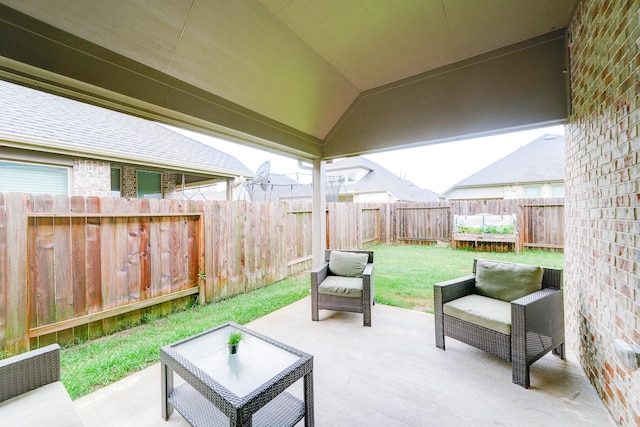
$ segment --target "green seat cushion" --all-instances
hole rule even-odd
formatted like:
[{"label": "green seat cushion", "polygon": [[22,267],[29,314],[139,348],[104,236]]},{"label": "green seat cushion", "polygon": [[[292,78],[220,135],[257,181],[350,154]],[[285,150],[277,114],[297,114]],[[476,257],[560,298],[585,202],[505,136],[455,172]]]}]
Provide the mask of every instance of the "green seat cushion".
[{"label": "green seat cushion", "polygon": [[362,297],[363,279],[359,278],[336,276],[327,276],[323,282],[318,287],[318,293],[322,294],[339,296],[350,297]]},{"label": "green seat cushion", "polygon": [[348,277],[362,277],[363,272],[368,262],[369,255],[365,253],[360,253],[336,251],[331,251],[329,261],[329,269],[333,275]]},{"label": "green seat cushion", "polygon": [[443,308],[443,312],[448,315],[507,335],[511,335],[511,303],[504,301],[473,294],[452,301],[444,304]]},{"label": "green seat cushion", "polygon": [[524,296],[540,290],[542,281],[543,271],[542,267],[530,265],[484,260],[477,260],[475,286],[477,294],[488,297],[510,302]]}]

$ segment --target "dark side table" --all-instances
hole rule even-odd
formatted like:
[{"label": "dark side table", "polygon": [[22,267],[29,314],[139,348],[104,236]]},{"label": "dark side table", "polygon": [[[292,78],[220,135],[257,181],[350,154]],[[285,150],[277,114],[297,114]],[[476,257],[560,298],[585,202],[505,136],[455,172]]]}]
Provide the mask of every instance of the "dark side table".
[{"label": "dark side table", "polygon": [[[230,323],[161,348],[161,416],[167,421],[174,408],[193,426],[293,426],[304,418],[306,427],[314,426],[313,399],[313,356],[257,333],[234,323]],[[244,335],[236,354],[230,354],[227,343],[230,332],[238,330]],[[284,390],[303,377],[304,383],[304,402]],[[174,388],[173,373],[178,375],[186,382]]]}]

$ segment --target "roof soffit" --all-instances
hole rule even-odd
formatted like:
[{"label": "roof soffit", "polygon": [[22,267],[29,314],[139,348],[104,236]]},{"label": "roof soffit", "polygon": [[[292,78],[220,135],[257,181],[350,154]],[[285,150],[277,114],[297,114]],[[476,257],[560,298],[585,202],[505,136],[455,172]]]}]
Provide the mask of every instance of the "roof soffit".
[{"label": "roof soffit", "polygon": [[313,136],[322,138],[358,95],[356,87],[328,62],[291,32],[288,27],[259,2],[233,2],[232,8],[227,1],[180,2],[169,0],[154,3],[119,0],[107,2],[100,0],[60,0],[56,2],[30,2],[2,0],[7,5],[62,30],[194,86]]},{"label": "roof soffit", "polygon": [[[300,144],[288,152],[304,152],[302,145],[312,145],[326,136],[360,92],[443,66],[542,34],[567,25],[577,0],[486,0],[410,0],[399,2],[384,0],[355,0],[346,2],[338,0],[262,0],[258,2],[229,2],[225,0],[191,1],[159,0],[152,2],[140,0],[59,0],[55,2],[26,2],[19,0],[0,0],[4,4],[60,29],[195,87],[305,135],[292,137],[293,142],[277,141],[278,134],[258,136],[268,142],[290,145]],[[314,147],[307,150],[314,158],[318,149]],[[249,125],[249,135],[256,131]]]},{"label": "roof soffit", "polygon": [[512,0],[508,2],[493,0],[479,2],[475,0],[408,0],[400,2],[391,2],[387,0],[351,0],[346,2],[338,0],[260,0],[297,35],[344,75],[361,91],[376,87],[526,40],[566,26],[578,1],[538,0]]}]

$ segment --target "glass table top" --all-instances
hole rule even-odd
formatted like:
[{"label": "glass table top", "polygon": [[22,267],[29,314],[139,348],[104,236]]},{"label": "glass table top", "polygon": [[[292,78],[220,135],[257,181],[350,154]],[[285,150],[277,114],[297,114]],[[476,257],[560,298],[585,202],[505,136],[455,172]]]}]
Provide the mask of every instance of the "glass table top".
[{"label": "glass table top", "polygon": [[236,354],[230,354],[228,347],[228,338],[230,333],[237,329],[230,325],[223,327],[176,345],[172,346],[173,350],[194,364],[212,378],[237,396],[241,398],[250,393],[299,360],[299,356],[244,331],[240,331],[243,335]]}]

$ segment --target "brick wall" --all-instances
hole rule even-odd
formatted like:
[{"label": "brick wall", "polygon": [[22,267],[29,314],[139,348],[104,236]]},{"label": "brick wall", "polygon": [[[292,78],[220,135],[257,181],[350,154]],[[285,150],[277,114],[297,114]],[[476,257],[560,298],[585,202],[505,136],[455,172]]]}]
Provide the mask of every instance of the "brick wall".
[{"label": "brick wall", "polygon": [[615,339],[622,339],[630,343],[640,344],[640,176],[639,156],[640,142],[640,0],[583,0],[578,6],[569,29],[569,48],[572,109],[567,127],[566,150],[566,181],[565,212],[566,218],[565,275],[568,345],[579,357],[585,371],[617,423],[624,426],[640,425],[640,371],[625,368],[615,355],[613,344]]},{"label": "brick wall", "polygon": [[[84,196],[109,196],[111,193],[111,166],[110,162],[104,162],[89,160],[75,159],[73,167],[73,195]],[[129,166],[123,166],[121,169],[121,197],[128,198],[137,198],[137,168]],[[161,172],[161,178],[162,194],[168,198],[175,198],[176,188],[176,174],[172,172]]]},{"label": "brick wall", "polygon": [[72,179],[73,187],[72,194],[76,196],[109,196],[111,188],[111,170],[109,162],[105,162],[89,160],[75,159],[73,165],[73,175]]},{"label": "brick wall", "polygon": [[175,198],[176,186],[176,174],[169,172],[163,172],[161,177],[162,183],[162,190],[163,198]]},{"label": "brick wall", "polygon": [[543,198],[548,198],[553,197],[553,189],[551,185],[549,184],[544,184],[540,186],[540,197]]},{"label": "brick wall", "polygon": [[524,198],[524,192],[525,194],[524,188],[523,186],[515,185],[511,185],[509,186],[505,186],[504,189],[504,198],[507,199],[520,198]]},{"label": "brick wall", "polygon": [[128,198],[137,198],[137,173],[136,168],[132,167],[124,166],[121,171],[121,197]]}]

